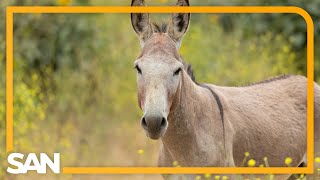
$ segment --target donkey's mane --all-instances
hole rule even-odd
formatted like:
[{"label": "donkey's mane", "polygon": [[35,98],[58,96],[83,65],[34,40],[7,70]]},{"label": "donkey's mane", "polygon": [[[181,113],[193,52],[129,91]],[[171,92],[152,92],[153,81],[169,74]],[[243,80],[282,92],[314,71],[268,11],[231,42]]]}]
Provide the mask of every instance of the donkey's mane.
[{"label": "donkey's mane", "polygon": [[186,69],[187,73],[194,83],[195,82],[197,84],[195,77],[194,72],[192,68],[191,64],[187,64],[186,67]]},{"label": "donkey's mane", "polygon": [[241,87],[247,87],[257,85],[265,84],[276,81],[286,79],[292,77],[292,75],[288,75],[284,74],[285,75],[281,75],[277,76],[261,81],[254,83],[252,83]]},{"label": "donkey's mane", "polygon": [[[286,79],[292,77],[292,75],[288,74],[284,74],[282,75],[276,76],[265,80],[253,83],[252,83],[242,86],[239,87],[248,87],[252,86],[265,84],[280,80]],[[198,84],[198,82],[196,80],[194,72],[192,68],[192,65],[191,64],[187,64],[183,59],[183,64],[185,69],[187,73],[194,83]]]},{"label": "donkey's mane", "polygon": [[187,63],[183,60],[182,56],[180,54],[180,57],[181,59],[185,70],[191,79],[194,83],[198,84],[196,81],[195,75],[193,69],[192,70],[192,65]]}]

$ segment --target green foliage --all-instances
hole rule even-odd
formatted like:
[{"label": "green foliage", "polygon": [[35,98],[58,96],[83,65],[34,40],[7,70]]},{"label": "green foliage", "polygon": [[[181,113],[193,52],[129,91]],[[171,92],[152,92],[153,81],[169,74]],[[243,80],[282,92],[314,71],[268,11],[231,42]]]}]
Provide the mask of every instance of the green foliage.
[{"label": "green foliage", "polygon": [[244,36],[241,30],[237,30],[234,34],[225,35],[221,27],[214,23],[215,19],[215,15],[209,15],[206,20],[203,16],[204,22],[211,20],[213,24],[209,26],[205,24],[191,27],[187,35],[184,40],[181,52],[184,55],[185,59],[193,64],[196,71],[197,78],[202,82],[207,82],[222,85],[230,85],[235,86],[244,85],[281,74],[302,74],[297,69],[294,61],[296,56],[294,52],[291,51],[290,45],[286,43],[283,36],[279,35],[274,37],[272,32],[263,35],[248,39]]},{"label": "green foliage", "polygon": [[[270,30],[275,35],[281,34],[288,43],[292,47],[292,51],[296,52],[296,56],[295,60],[297,68],[306,74],[306,22],[300,15],[292,14],[254,14],[249,16],[245,15],[224,15],[220,16],[220,24],[223,25],[225,31],[235,31],[237,28],[241,28],[247,37],[249,39],[256,36],[256,35],[268,33]],[[318,47],[320,43],[320,24],[318,21],[320,17],[320,1],[300,1],[284,0],[280,1],[276,0],[255,0],[251,1],[241,0],[233,0],[228,2],[228,3],[215,0],[210,0],[208,4],[215,5],[226,5],[224,4],[233,5],[262,5],[266,6],[270,5],[275,6],[297,6],[307,11],[313,19],[314,23],[315,47]],[[315,52],[315,80],[320,83],[320,51],[316,49]]]},{"label": "green foliage", "polygon": [[[14,44],[18,44],[15,48],[14,54],[15,60],[20,62],[21,67],[29,76],[33,73],[37,73],[39,76],[40,86],[44,91],[48,91],[50,82],[50,75],[46,73],[53,71],[56,72],[62,67],[78,68],[79,64],[79,61],[92,58],[92,55],[97,54],[96,50],[99,44],[88,43],[95,34],[98,29],[95,29],[93,16],[87,15],[72,15],[66,16],[47,14],[39,14],[31,15],[17,14],[15,16],[14,27],[14,32],[15,36],[14,40]],[[82,18],[84,21],[77,21],[78,18]],[[79,49],[89,49],[85,51],[79,51]],[[28,75],[27,78],[23,80],[28,82]],[[23,42],[19,40],[23,38]]]},{"label": "green foliage", "polygon": [[[245,15],[235,15],[237,16],[223,15],[221,18],[221,22],[224,27],[227,28],[233,27],[233,29],[241,27],[245,31],[251,36],[256,36],[254,35],[268,32],[270,28],[277,33],[282,33],[286,37],[290,44],[294,47],[301,50],[305,47],[306,40],[305,36],[306,28],[305,22],[300,15],[288,14],[283,14],[254,14],[249,16]],[[281,0],[283,1],[275,0],[253,0],[249,1],[245,0],[232,0],[227,2],[215,0],[209,0],[204,4],[217,5],[225,5],[248,6],[295,6],[300,7],[306,10],[311,16],[315,22],[314,24],[315,30],[315,35],[317,38],[320,34],[320,24],[315,21],[320,18],[320,1],[303,1]],[[205,2],[193,2],[198,5]],[[232,22],[225,22],[230,21]]]}]

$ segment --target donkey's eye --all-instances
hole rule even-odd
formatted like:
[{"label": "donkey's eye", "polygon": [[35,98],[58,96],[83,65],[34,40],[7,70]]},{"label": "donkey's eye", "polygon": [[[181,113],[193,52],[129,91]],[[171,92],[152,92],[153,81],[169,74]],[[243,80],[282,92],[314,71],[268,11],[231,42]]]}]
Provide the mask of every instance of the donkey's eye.
[{"label": "donkey's eye", "polygon": [[139,74],[142,74],[142,72],[138,65],[136,65],[135,68]]},{"label": "donkey's eye", "polygon": [[180,68],[176,70],[173,75],[175,75],[173,76],[179,75],[179,74],[181,70],[181,68]]}]

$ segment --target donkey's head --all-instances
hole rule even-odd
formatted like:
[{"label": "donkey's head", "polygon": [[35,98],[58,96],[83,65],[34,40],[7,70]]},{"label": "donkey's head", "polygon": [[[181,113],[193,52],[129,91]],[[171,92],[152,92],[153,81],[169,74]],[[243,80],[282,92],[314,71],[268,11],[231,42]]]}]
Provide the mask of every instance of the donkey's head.
[{"label": "donkey's head", "polygon": [[[167,118],[174,105],[174,99],[178,97],[177,93],[180,86],[182,77],[186,70],[183,61],[178,52],[181,42],[183,36],[187,30],[189,25],[190,13],[176,13],[172,14],[170,22],[167,24],[158,25],[150,22],[149,14],[144,13],[132,13],[131,18],[132,26],[139,37],[142,50],[141,54],[134,63],[137,71],[138,95],[139,106],[143,110],[144,114],[141,120],[141,124],[147,135],[152,139],[159,139],[165,132],[169,124]],[[131,6],[145,6],[144,0],[133,0]],[[178,0],[177,6],[189,6],[188,0]]]}]

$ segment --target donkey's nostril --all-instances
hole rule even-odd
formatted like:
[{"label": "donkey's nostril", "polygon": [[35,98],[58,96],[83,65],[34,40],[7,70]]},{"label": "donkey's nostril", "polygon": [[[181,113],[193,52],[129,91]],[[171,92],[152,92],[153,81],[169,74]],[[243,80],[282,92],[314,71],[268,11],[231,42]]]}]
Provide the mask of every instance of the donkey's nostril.
[{"label": "donkey's nostril", "polygon": [[167,124],[167,122],[165,118],[163,117],[161,121],[161,129],[165,128]]},{"label": "donkey's nostril", "polygon": [[141,121],[141,123],[142,127],[147,128],[147,124],[144,116]]}]

